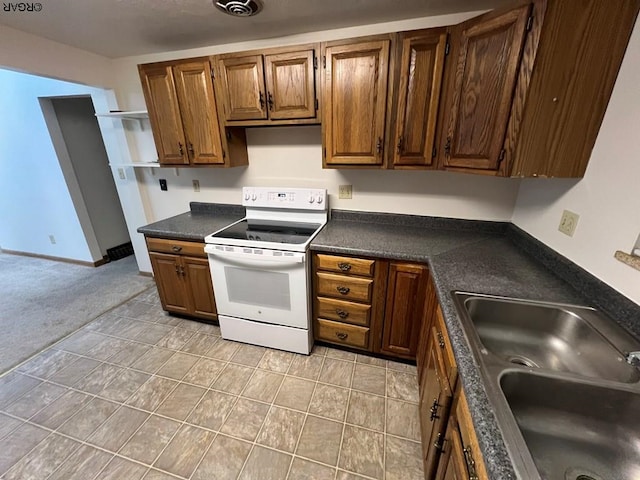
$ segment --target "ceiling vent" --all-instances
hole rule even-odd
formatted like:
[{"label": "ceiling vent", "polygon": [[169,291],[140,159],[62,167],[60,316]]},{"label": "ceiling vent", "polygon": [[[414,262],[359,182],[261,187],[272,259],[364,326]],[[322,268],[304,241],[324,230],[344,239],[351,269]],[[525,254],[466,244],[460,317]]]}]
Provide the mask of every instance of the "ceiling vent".
[{"label": "ceiling vent", "polygon": [[259,0],[214,0],[214,3],[217,8],[230,15],[240,17],[248,17],[257,14],[262,8],[262,2]]}]

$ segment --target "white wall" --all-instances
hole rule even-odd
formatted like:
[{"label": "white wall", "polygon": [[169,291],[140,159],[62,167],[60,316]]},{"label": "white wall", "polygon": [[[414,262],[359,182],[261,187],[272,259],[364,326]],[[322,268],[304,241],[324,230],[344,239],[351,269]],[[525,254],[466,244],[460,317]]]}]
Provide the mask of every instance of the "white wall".
[{"label": "white wall", "polygon": [[107,255],[107,249],[129,242],[129,235],[120,203],[101,134],[90,97],[80,97],[76,98],[55,98],[51,100],[66,148],[69,154],[74,174],[77,178],[83,201],[88,212],[90,224],[94,232],[98,244],[100,257]]},{"label": "white wall", "polygon": [[[513,217],[515,224],[610,285],[640,305],[640,272],[614,259],[614,252],[621,249],[629,254],[640,231],[640,100],[640,21],[635,27],[585,176],[581,181],[553,179],[531,179],[522,181]],[[580,219],[573,238],[568,237],[556,230],[564,208],[580,214]]]},{"label": "white wall", "polygon": [[[0,71],[0,145],[0,246],[6,249],[92,262],[96,260],[91,254],[48,131],[38,97],[89,94],[97,105],[105,104],[102,90],[5,70]],[[49,235],[54,235],[57,244],[50,244]]]},{"label": "white wall", "polygon": [[87,85],[107,87],[111,86],[112,80],[111,59],[86,51],[56,42],[2,25],[0,29],[0,66],[19,71],[64,80],[68,80]]}]

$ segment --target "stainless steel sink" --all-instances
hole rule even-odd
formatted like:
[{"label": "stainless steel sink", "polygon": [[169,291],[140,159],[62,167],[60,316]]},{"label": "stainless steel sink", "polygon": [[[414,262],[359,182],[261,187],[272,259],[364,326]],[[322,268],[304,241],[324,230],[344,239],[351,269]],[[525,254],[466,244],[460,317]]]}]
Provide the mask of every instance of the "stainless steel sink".
[{"label": "stainless steel sink", "polygon": [[602,323],[594,309],[582,307],[543,304],[497,298],[464,295],[464,307],[483,346],[493,354],[506,361],[524,366],[576,373],[581,375],[625,382],[637,382],[640,378],[640,371],[626,363],[623,353],[611,342],[617,341],[628,348],[633,340],[621,329],[608,341],[592,324]]},{"label": "stainless steel sink", "polygon": [[453,292],[453,299],[473,355],[479,365],[485,388],[499,424],[503,439],[519,478],[527,480],[640,480],[640,370],[625,361],[626,353],[640,350],[640,342],[605,315],[589,307],[531,301],[463,292]]},{"label": "stainless steel sink", "polygon": [[500,385],[541,477],[546,479],[571,480],[637,480],[640,476],[640,397],[638,393],[518,372],[508,372],[500,378]]}]

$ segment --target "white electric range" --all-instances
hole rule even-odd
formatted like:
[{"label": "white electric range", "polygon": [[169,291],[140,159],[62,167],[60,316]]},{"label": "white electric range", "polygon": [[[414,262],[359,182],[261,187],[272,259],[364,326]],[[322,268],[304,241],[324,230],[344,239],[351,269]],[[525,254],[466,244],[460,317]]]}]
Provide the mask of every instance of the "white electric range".
[{"label": "white electric range", "polygon": [[309,243],[328,221],[327,193],[325,189],[278,188],[263,187],[243,187],[242,204],[247,208],[245,218],[205,237],[205,250],[208,255],[222,337],[226,339],[300,353],[309,354],[314,342],[310,325],[311,307],[309,288],[310,262],[307,252]]}]

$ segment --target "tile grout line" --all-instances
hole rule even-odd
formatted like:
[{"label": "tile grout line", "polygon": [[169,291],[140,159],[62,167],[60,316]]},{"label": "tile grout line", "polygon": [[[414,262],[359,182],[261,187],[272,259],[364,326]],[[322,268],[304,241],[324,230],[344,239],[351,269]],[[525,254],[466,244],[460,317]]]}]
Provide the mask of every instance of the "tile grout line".
[{"label": "tile grout line", "polygon": [[[355,373],[355,360],[354,365],[351,374],[349,384],[347,403],[342,423],[343,423],[339,449],[337,462],[336,467],[336,472],[334,478],[336,480],[339,472],[338,468],[340,468],[340,461],[342,456],[343,450],[343,445],[345,432],[347,424],[346,422],[347,420],[352,394],[353,389],[352,388],[353,380]],[[353,358],[357,359],[357,355]]]}]

